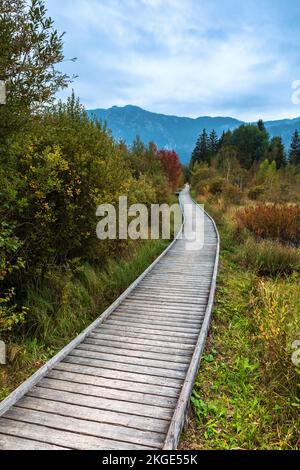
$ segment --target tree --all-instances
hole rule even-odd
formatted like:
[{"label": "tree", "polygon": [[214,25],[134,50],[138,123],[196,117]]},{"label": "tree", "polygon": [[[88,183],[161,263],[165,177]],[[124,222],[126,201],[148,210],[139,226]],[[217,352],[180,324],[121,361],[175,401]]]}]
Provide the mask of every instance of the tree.
[{"label": "tree", "polygon": [[245,170],[241,169],[241,167],[237,158],[237,151],[234,147],[230,146],[224,146],[219,150],[217,157],[217,167],[224,177],[227,183],[231,183],[236,184],[241,187],[243,186],[244,172]]},{"label": "tree", "polygon": [[255,162],[260,162],[265,156],[267,150],[269,146],[269,137],[266,131],[261,131],[257,126],[253,125],[242,125],[233,131],[232,137],[231,141],[233,146],[237,149],[238,153],[238,158],[241,166],[249,170]]},{"label": "tree", "polygon": [[233,131],[228,130],[227,132],[223,131],[223,132],[219,140],[218,145],[218,150],[219,150],[224,146],[231,146],[232,132]]},{"label": "tree", "polygon": [[278,169],[286,165],[286,155],[284,146],[281,137],[273,137],[271,140],[269,148],[267,153],[269,162],[275,161],[276,165],[277,170]]},{"label": "tree", "polygon": [[160,161],[164,171],[169,181],[171,187],[174,191],[178,187],[179,183],[182,178],[182,166],[179,160],[178,154],[174,151],[164,150],[160,150],[157,154],[158,158]]},{"label": "tree", "polygon": [[257,123],[257,125],[258,129],[262,132],[266,132],[266,130],[264,122],[262,119],[259,119]]},{"label": "tree", "polygon": [[212,130],[212,131],[209,136],[208,143],[208,150],[211,156],[216,155],[216,154],[218,151],[219,144],[219,140],[215,130]]},{"label": "tree", "polygon": [[289,162],[294,165],[299,165],[300,163],[300,139],[298,130],[296,129],[292,137],[289,153]]},{"label": "tree", "polygon": [[275,200],[278,192],[279,186],[279,173],[276,168],[276,161],[269,162],[266,158],[260,165],[257,174],[257,180],[259,184],[266,188],[265,191],[268,196],[271,200]]},{"label": "tree", "polygon": [[191,160],[191,169],[195,163],[198,162],[208,162],[210,161],[209,152],[209,141],[208,136],[205,129],[204,128],[201,134],[200,134],[198,138],[194,149],[192,153]]},{"label": "tree", "polygon": [[[64,60],[63,47],[63,34],[58,33],[51,18],[47,17],[47,11],[43,0],[33,0],[29,2],[25,0],[1,0],[0,13],[0,79],[5,80],[7,93],[7,105],[0,110],[0,118],[2,134],[13,128],[17,128],[26,121],[30,112],[36,112],[53,101],[56,91],[66,87],[73,79],[59,70],[55,67]],[[6,125],[3,130],[4,121]]]},{"label": "tree", "polygon": [[208,165],[207,162],[199,162],[201,163],[196,162],[192,169],[191,168],[190,181],[191,185],[196,192],[200,194],[204,194],[208,191],[209,185],[210,180],[216,176],[216,170]]}]

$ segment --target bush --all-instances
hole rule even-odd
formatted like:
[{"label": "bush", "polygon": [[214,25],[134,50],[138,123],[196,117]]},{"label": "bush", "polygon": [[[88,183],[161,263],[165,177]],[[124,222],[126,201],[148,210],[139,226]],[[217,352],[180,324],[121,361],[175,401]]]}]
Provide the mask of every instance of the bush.
[{"label": "bush", "polygon": [[276,275],[289,274],[295,271],[300,271],[300,253],[297,249],[284,245],[277,241],[265,240],[258,242],[252,239],[248,239],[245,244],[241,245],[237,253],[237,261],[243,266],[254,269],[259,274],[274,276]]},{"label": "bush", "polygon": [[248,195],[249,199],[253,200],[257,200],[263,195],[265,191],[265,187],[261,185],[257,186],[255,186],[251,188],[248,192]]},{"label": "bush", "polygon": [[276,204],[266,204],[260,203],[260,204],[237,211],[235,215],[235,218],[237,226],[237,231],[248,230],[257,237],[271,239],[296,245],[300,244],[300,205]]},{"label": "bush", "polygon": [[242,203],[244,194],[242,190],[237,186],[227,183],[224,189],[223,194],[225,201],[230,204],[234,204],[237,205]]},{"label": "bush", "polygon": [[222,193],[226,185],[226,180],[223,178],[218,176],[212,179],[209,184],[209,190],[211,194],[216,195]]}]

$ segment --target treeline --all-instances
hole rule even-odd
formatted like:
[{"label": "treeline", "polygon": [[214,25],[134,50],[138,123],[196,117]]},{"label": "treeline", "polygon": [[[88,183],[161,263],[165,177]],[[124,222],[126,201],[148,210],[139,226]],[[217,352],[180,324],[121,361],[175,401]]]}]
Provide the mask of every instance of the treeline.
[{"label": "treeline", "polygon": [[96,236],[96,207],[102,203],[118,204],[119,196],[127,195],[129,204],[138,202],[147,204],[169,202],[173,191],[179,182],[182,172],[178,157],[174,152],[158,151],[154,143],[145,146],[138,138],[129,149],[124,142],[115,142],[108,130],[98,122],[89,120],[84,109],[73,93],[66,103],[54,104],[55,93],[70,84],[72,78],[57,71],[56,65],[64,60],[62,36],[54,28],[53,21],[49,19],[43,1],[33,0],[28,7],[28,2],[21,0],[10,1],[1,2],[0,19],[0,78],[6,81],[7,103],[0,108],[0,271],[1,292],[0,297],[0,332],[9,331],[27,315],[26,309],[20,307],[29,286],[42,283],[46,275],[58,266],[75,265],[86,262],[104,266],[108,259],[118,258],[130,248],[130,241],[99,241]]},{"label": "treeline", "polygon": [[270,162],[275,162],[278,169],[288,164],[296,165],[300,165],[300,139],[298,130],[295,131],[292,137],[289,152],[286,153],[281,137],[277,136],[270,139],[263,121],[259,120],[257,125],[245,124],[232,131],[223,132],[222,136],[219,138],[214,130],[208,135],[204,128],[198,138],[194,149],[191,156],[190,168],[196,163],[207,162],[209,165],[213,159],[223,154],[225,156],[229,153],[235,158],[243,168],[249,169],[254,165],[266,159]]},{"label": "treeline", "polygon": [[283,202],[300,200],[300,138],[297,129],[292,137],[290,148],[286,153],[281,137],[275,136],[271,140],[262,119],[255,125],[242,125],[233,131],[223,132],[222,136],[218,138],[216,132],[212,131],[209,136],[205,130],[200,134],[191,156],[189,170],[191,183],[199,194],[209,192],[214,195],[222,195],[234,202],[242,202],[244,196],[254,199],[270,200]]}]

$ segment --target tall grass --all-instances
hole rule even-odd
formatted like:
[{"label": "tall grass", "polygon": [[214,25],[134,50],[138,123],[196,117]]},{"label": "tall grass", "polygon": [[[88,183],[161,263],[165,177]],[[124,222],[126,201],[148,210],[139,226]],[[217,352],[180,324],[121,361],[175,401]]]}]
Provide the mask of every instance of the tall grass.
[{"label": "tall grass", "polygon": [[154,240],[140,244],[137,250],[119,261],[109,261],[104,269],[86,264],[77,266],[75,270],[68,267],[57,269],[48,273],[46,281],[43,285],[29,289],[27,299],[26,306],[29,310],[28,322],[25,326],[25,335],[36,338],[46,346],[60,347],[81,331],[133,282],[136,278],[168,244],[164,241]]},{"label": "tall grass", "polygon": [[300,205],[280,204],[268,204],[260,203],[254,206],[244,208],[236,211],[235,218],[237,226],[237,230],[241,231],[245,229],[249,230],[252,234],[258,237],[272,239],[296,245],[300,245]]},{"label": "tall grass", "polygon": [[300,253],[299,249],[284,245],[280,242],[269,240],[256,241],[250,236],[246,241],[237,248],[236,255],[236,260],[243,266],[254,270],[258,274],[274,276],[293,273],[295,271],[300,271]]}]

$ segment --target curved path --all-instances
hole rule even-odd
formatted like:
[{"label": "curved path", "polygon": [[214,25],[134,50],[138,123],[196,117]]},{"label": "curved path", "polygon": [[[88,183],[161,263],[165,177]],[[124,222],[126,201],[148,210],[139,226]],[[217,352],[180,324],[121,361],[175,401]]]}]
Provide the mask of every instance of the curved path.
[{"label": "curved path", "polygon": [[[213,220],[192,201],[187,187],[179,194],[181,205],[188,204],[193,205],[193,212],[184,207],[185,220],[183,232],[167,249],[99,318],[0,404],[0,449],[102,449],[106,450],[139,449],[176,449],[209,326],[215,288],[219,253],[219,236]],[[204,240],[186,241],[197,228],[197,236],[204,226]]]}]

